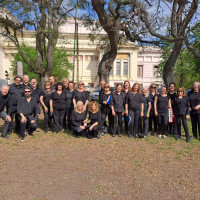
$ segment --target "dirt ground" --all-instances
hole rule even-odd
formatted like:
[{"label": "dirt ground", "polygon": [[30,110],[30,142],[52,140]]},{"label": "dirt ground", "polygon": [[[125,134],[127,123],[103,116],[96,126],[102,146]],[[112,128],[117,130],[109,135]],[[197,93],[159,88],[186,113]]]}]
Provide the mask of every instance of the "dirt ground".
[{"label": "dirt ground", "polygon": [[27,136],[24,142],[20,141],[17,135],[12,134],[10,139],[6,139],[0,138],[0,200],[83,200],[98,200],[123,199],[127,200],[140,199],[160,199],[172,200],[185,199],[189,200],[196,199],[200,199],[200,141],[193,139],[189,145],[184,141],[184,137],[182,141],[175,141],[172,137],[166,140],[157,138],[150,136],[144,139],[130,139],[126,136],[112,138],[110,135],[102,136],[100,140],[95,139],[89,140],[86,138],[74,138],[71,134],[63,133],[53,134],[51,131],[46,134],[41,131],[33,136]]}]

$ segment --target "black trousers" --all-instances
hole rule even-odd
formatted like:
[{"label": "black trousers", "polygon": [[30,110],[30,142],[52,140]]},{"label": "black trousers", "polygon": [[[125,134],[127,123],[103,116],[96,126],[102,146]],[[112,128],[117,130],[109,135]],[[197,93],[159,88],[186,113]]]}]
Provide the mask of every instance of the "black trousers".
[{"label": "black trousers", "polygon": [[136,109],[138,110],[128,110],[128,113],[131,118],[130,125],[130,135],[132,136],[137,134],[138,128],[138,121],[140,117],[140,109]]},{"label": "black trousers", "polygon": [[60,132],[63,128],[63,120],[65,112],[65,109],[61,110],[58,110],[54,109],[53,112],[53,120],[54,122],[53,127],[53,131],[56,132]]},{"label": "black trousers", "polygon": [[101,117],[102,123],[103,125],[106,121],[106,117],[108,116],[109,124],[108,132],[111,134],[113,134],[113,119],[112,112],[110,108],[102,108],[101,111]]},{"label": "black trousers", "polygon": [[128,128],[128,122],[125,114],[124,119],[124,121],[125,133],[128,134],[128,130],[129,126]]},{"label": "black trousers", "polygon": [[72,108],[66,108],[65,111],[65,113],[63,121],[63,126],[65,129],[67,125],[66,124],[66,119],[67,117],[68,129],[71,130],[71,114],[73,110]]},{"label": "black trousers", "polygon": [[13,106],[13,110],[11,114],[10,113],[11,121],[9,124],[8,129],[8,133],[11,133],[14,127],[14,121],[13,123],[14,116],[15,118],[15,132],[19,134],[20,132],[20,124],[19,117],[17,113],[17,106]]},{"label": "black trousers", "polygon": [[168,112],[166,113],[158,113],[158,128],[159,134],[166,135],[167,134],[167,130],[168,118]]},{"label": "black trousers", "polygon": [[21,120],[21,116],[18,116],[18,118],[20,121],[20,135],[23,137],[25,137],[25,131],[27,130],[29,134],[33,134],[31,133],[36,130],[38,125],[37,122],[33,123],[31,123],[31,120],[35,118],[31,116],[31,118],[28,117],[30,116],[25,116],[27,120],[26,122],[22,123]]},{"label": "black trousers", "polygon": [[114,120],[113,127],[113,135],[120,134],[121,134],[122,130],[122,112],[115,112],[115,116],[113,116]]},{"label": "black trousers", "polygon": [[145,115],[144,113],[145,117],[143,117],[139,118],[138,127],[139,125],[138,129],[140,134],[144,136],[147,136],[148,134],[148,119],[146,117],[146,113]]},{"label": "black trousers", "polygon": [[154,124],[154,132],[157,132],[158,122],[157,116],[155,116],[154,111],[151,110],[150,116],[149,119],[149,131],[152,132],[152,124]]},{"label": "black trousers", "polygon": [[181,137],[181,120],[184,128],[186,138],[190,137],[189,136],[189,133],[187,123],[186,115],[180,115],[176,114],[175,117],[175,119],[177,127],[177,133],[178,137],[182,138]]},{"label": "black trousers", "polygon": [[93,127],[92,131],[88,130],[88,137],[91,138],[93,137],[97,137],[97,135],[100,131],[102,127],[101,125],[97,125]]},{"label": "black trousers", "polygon": [[71,128],[73,130],[76,137],[79,136],[83,136],[84,138],[87,134],[87,130],[85,129],[83,130],[79,127],[81,126],[76,126],[72,125]]},{"label": "black trousers", "polygon": [[191,115],[191,119],[192,127],[193,137],[197,138],[197,127],[198,125],[198,130],[199,136],[200,138],[200,114],[191,114],[190,117]]},{"label": "black trousers", "polygon": [[45,130],[50,130],[51,122],[51,121],[53,117],[53,116],[50,111],[50,108],[48,108],[48,112],[45,112],[45,110],[43,107],[44,118],[44,122]]}]

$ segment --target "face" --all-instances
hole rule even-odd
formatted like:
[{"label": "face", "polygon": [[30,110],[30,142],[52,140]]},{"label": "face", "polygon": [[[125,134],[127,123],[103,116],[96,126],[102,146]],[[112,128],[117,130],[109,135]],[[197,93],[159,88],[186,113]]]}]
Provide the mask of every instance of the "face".
[{"label": "face", "polygon": [[50,89],[51,86],[50,83],[46,83],[45,86],[46,89]]},{"label": "face", "polygon": [[62,90],[62,85],[58,85],[58,90]]},{"label": "face", "polygon": [[150,92],[155,92],[156,90],[156,85],[152,85],[150,89],[152,91]]},{"label": "face", "polygon": [[18,87],[20,85],[21,81],[21,79],[20,78],[16,78],[15,81],[15,83]]},{"label": "face", "polygon": [[146,95],[148,91],[146,88],[143,88],[142,93],[144,95]]},{"label": "face", "polygon": [[66,79],[64,79],[63,82],[62,82],[64,87],[66,88],[68,85],[68,80]]},{"label": "face", "polygon": [[10,87],[4,86],[3,86],[1,90],[2,95],[5,96],[8,94],[9,88]]},{"label": "face", "polygon": [[29,81],[29,76],[26,76],[26,74],[23,78],[23,82],[27,84]]},{"label": "face", "polygon": [[31,82],[32,87],[35,88],[37,86],[37,82],[36,79],[32,79]]},{"label": "face", "polygon": [[138,85],[137,83],[136,86],[135,84],[133,89],[135,90],[133,91],[138,91],[139,86]]},{"label": "face", "polygon": [[74,89],[74,84],[73,83],[69,83],[69,88],[70,90]]},{"label": "face", "polygon": [[91,108],[93,111],[96,110],[96,105],[94,103]]},{"label": "face", "polygon": [[171,84],[169,88],[171,92],[172,91],[175,91],[175,85],[173,84]]},{"label": "face", "polygon": [[116,87],[117,91],[117,92],[121,92],[122,88],[121,84],[120,86],[119,84],[117,88]]},{"label": "face", "polygon": [[198,83],[195,83],[193,86],[194,91],[197,92],[199,91],[199,87]]},{"label": "face", "polygon": [[53,76],[52,76],[50,77],[49,78],[49,82],[53,84],[55,83],[55,80]]},{"label": "face", "polygon": [[109,91],[110,89],[110,87],[109,86],[105,86],[104,89],[105,91]]},{"label": "face", "polygon": [[83,82],[79,82],[78,87],[79,89],[83,89],[84,87],[84,83]]},{"label": "face", "polygon": [[105,84],[105,81],[101,81],[100,84],[101,88],[104,88]]},{"label": "face", "polygon": [[183,96],[183,91],[184,90],[180,89],[178,91],[178,96]]},{"label": "face", "polygon": [[77,106],[78,111],[79,110],[82,110],[83,109],[83,105],[79,103]]},{"label": "face", "polygon": [[31,95],[31,90],[27,89],[26,88],[24,92],[26,97],[30,97]]},{"label": "face", "polygon": [[166,88],[164,86],[161,90],[161,94],[166,94]]},{"label": "face", "polygon": [[130,88],[129,87],[129,83],[127,82],[125,82],[124,87],[126,89]]}]

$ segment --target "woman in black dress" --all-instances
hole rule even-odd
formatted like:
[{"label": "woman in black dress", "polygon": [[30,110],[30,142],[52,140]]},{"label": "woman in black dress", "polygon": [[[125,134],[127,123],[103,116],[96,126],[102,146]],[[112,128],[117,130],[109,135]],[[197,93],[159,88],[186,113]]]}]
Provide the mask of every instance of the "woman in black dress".
[{"label": "woman in black dress", "polygon": [[50,110],[50,106],[49,101],[50,101],[50,97],[53,92],[51,89],[51,84],[48,80],[45,84],[45,88],[42,93],[40,97],[40,102],[42,106],[44,115],[45,131],[43,132],[47,133],[50,129],[50,125],[52,117]]},{"label": "woman in black dress", "polygon": [[66,95],[64,91],[63,90],[63,86],[61,82],[58,82],[56,85],[55,91],[51,94],[50,101],[50,111],[53,115],[54,124],[53,125],[53,131],[57,133],[61,131],[63,128],[63,120],[65,112],[66,102]]},{"label": "woman in black dress", "polygon": [[177,130],[175,130],[175,134],[177,131],[176,138],[177,140],[181,140],[181,120],[184,128],[186,138],[186,142],[190,142],[190,140],[188,128],[187,123],[187,119],[189,119],[189,100],[187,96],[185,95],[185,91],[184,87],[180,86],[177,91],[177,97],[174,98],[173,103],[174,106],[173,107],[174,114],[177,127]]},{"label": "woman in black dress", "polygon": [[197,128],[198,126],[199,138],[200,136],[200,83],[198,82],[194,82],[192,86],[191,91],[188,95],[189,96],[190,110],[191,108],[190,114],[191,118],[192,126],[193,137],[197,138],[198,137],[197,134]]},{"label": "woman in black dress", "polygon": [[79,81],[78,85],[78,89],[74,91],[73,97],[73,101],[74,107],[75,108],[78,101],[82,101],[83,103],[84,112],[85,111],[86,111],[88,106],[89,100],[89,92],[85,90],[84,83],[83,81]]},{"label": "woman in black dress", "polygon": [[71,119],[71,129],[73,130],[76,137],[81,135],[82,136],[86,136],[87,131],[86,130],[87,125],[86,120],[87,113],[86,112],[84,109],[84,105],[82,101],[78,101],[76,104],[76,106],[72,112]]},{"label": "woman in black dress", "polygon": [[151,135],[153,132],[152,125],[154,125],[154,135],[157,136],[158,120],[156,115],[155,117],[154,106],[155,97],[158,95],[157,88],[156,84],[152,83],[149,88],[149,97],[151,101],[151,107],[149,119],[149,133],[147,134]]},{"label": "woman in black dress", "polygon": [[142,100],[143,100],[142,95],[140,91],[140,87],[139,83],[135,83],[132,87],[132,90],[127,94],[125,102],[126,114],[128,117],[129,115],[131,119],[130,124],[130,131],[129,138],[133,136],[136,138],[138,135],[137,136],[138,126],[138,121],[141,115],[142,118],[144,114],[144,104]]},{"label": "woman in black dress", "polygon": [[100,139],[100,131],[102,127],[101,120],[101,111],[99,110],[98,105],[96,101],[95,101],[91,102],[91,103],[89,107],[89,114],[90,126],[88,132],[88,138],[90,139],[94,137],[98,137],[96,138]]},{"label": "woman in black dress", "polygon": [[161,94],[155,97],[154,109],[155,111],[155,116],[158,116],[158,123],[159,133],[158,137],[161,138],[163,136],[164,139],[166,139],[168,119],[168,107],[171,108],[171,100],[169,96],[167,94],[167,89],[164,85],[161,89]]}]

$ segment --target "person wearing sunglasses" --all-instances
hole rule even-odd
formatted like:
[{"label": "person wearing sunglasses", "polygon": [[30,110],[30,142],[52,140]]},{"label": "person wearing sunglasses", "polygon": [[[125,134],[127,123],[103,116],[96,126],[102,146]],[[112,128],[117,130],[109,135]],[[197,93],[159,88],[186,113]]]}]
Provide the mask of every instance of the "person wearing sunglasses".
[{"label": "person wearing sunglasses", "polygon": [[73,96],[73,100],[74,108],[75,108],[78,101],[84,102],[83,103],[83,107],[86,112],[88,108],[89,98],[89,92],[85,90],[84,83],[83,81],[79,81],[78,83],[78,87],[76,91],[75,89]]},{"label": "person wearing sunglasses", "polygon": [[154,108],[154,104],[155,98],[158,94],[157,88],[156,84],[152,83],[149,88],[149,97],[151,101],[151,107],[149,119],[149,133],[147,134],[151,135],[153,132],[152,125],[154,125],[154,135],[157,136],[158,121],[157,116],[155,116]]},{"label": "person wearing sunglasses", "polygon": [[197,138],[198,137],[197,134],[197,128],[198,126],[199,139],[200,137],[200,83],[196,81],[195,81],[192,86],[191,91],[189,94],[189,98],[190,108],[191,109],[190,114],[191,118],[192,126],[193,137]]},{"label": "person wearing sunglasses", "polygon": [[44,132],[46,133],[50,130],[50,126],[52,117],[52,115],[50,111],[50,107],[49,100],[50,102],[50,97],[53,92],[51,89],[51,84],[48,80],[46,83],[45,81],[45,88],[42,92],[40,98],[40,102],[42,106],[44,115],[44,122],[45,128]]},{"label": "person wearing sunglasses", "polygon": [[177,126],[177,130],[175,130],[175,136],[176,140],[181,140],[181,120],[184,128],[187,144],[190,140],[188,128],[187,123],[187,119],[189,119],[189,98],[186,96],[184,87],[182,86],[180,86],[177,90],[177,97],[174,98],[173,107],[174,114],[175,118],[175,122]]},{"label": "person wearing sunglasses", "polygon": [[27,131],[29,135],[33,135],[33,131],[35,131],[36,130],[38,125],[37,122],[38,117],[40,113],[40,109],[38,103],[35,98],[32,98],[31,96],[32,90],[31,92],[31,87],[27,86],[25,86],[24,91],[25,97],[20,98],[18,101],[17,108],[17,113],[18,111],[20,122],[21,120],[20,127],[20,131],[21,141],[24,141],[25,136]]}]

